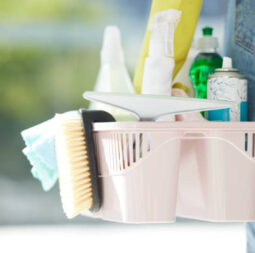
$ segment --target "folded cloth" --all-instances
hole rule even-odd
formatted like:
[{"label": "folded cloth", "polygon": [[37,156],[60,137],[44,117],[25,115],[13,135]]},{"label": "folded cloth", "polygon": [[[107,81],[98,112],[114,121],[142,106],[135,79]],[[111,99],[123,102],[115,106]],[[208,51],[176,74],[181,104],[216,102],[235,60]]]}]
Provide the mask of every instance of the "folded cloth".
[{"label": "folded cloth", "polygon": [[55,122],[54,118],[26,130],[22,131],[21,134],[27,146],[23,151],[23,152],[27,157],[33,167],[31,171],[32,175],[39,180],[40,180],[44,191],[48,191],[53,187],[56,182],[58,178],[56,157],[55,150]]}]

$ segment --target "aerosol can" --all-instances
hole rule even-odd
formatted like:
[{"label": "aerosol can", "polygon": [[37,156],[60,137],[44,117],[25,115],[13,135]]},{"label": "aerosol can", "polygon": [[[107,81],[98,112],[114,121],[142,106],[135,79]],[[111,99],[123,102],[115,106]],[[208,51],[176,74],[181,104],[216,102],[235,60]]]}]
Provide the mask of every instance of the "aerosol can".
[{"label": "aerosol can", "polygon": [[208,99],[219,100],[231,101],[237,104],[229,109],[225,109],[216,111],[212,111],[208,112],[208,120],[213,121],[247,121],[247,81],[244,76],[239,73],[238,69],[232,68],[232,59],[228,57],[224,57],[223,61],[223,65],[221,69],[216,69],[214,74],[210,75],[208,80],[207,87],[207,95]]}]

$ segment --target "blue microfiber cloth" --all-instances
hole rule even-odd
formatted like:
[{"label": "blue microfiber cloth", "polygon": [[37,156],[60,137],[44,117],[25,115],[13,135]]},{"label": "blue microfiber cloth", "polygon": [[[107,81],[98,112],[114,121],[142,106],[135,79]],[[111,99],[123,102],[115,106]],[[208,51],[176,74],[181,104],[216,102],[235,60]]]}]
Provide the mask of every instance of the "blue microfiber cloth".
[{"label": "blue microfiber cloth", "polygon": [[26,130],[22,131],[21,134],[27,146],[23,151],[23,152],[27,157],[33,167],[31,171],[34,177],[41,181],[42,186],[44,191],[48,191],[53,187],[56,182],[58,178],[57,167],[56,155],[55,150],[55,122],[54,118]]}]

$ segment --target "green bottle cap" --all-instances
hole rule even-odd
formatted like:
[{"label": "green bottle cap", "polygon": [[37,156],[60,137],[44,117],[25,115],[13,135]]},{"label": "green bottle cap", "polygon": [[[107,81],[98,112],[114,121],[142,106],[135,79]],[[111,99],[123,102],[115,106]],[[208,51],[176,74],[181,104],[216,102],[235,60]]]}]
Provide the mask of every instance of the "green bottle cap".
[{"label": "green bottle cap", "polygon": [[209,27],[205,27],[201,30],[203,31],[203,36],[212,36],[213,30],[213,28]]}]

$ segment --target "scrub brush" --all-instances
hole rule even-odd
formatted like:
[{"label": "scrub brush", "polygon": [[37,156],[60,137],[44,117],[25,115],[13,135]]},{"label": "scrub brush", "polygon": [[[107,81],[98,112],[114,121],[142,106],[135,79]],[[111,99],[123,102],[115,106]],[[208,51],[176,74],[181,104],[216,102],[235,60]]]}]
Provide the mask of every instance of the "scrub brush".
[{"label": "scrub brush", "polygon": [[103,111],[89,111],[81,109],[82,110],[55,115],[57,129],[55,141],[57,162],[58,166],[60,192],[62,204],[65,213],[68,218],[72,218],[87,210],[94,212],[98,211],[100,207],[100,195],[97,172],[97,164],[94,149],[92,130],[92,122],[110,122],[115,121],[111,115]]}]

